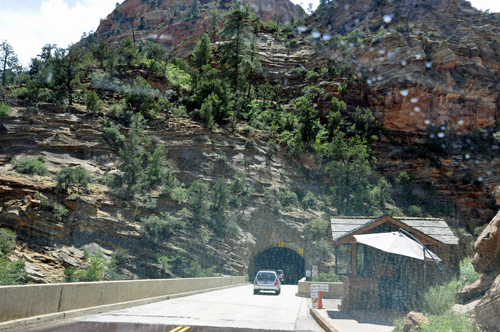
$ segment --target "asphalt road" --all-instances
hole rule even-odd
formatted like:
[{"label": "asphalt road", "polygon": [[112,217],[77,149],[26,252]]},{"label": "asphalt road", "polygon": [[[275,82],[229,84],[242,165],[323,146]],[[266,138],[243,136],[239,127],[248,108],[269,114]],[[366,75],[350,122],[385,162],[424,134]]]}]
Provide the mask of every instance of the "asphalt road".
[{"label": "asphalt road", "polygon": [[82,331],[101,332],[197,332],[222,332],[271,331],[275,332],[284,331],[323,331],[309,314],[310,300],[294,296],[297,291],[297,285],[282,285],[282,290],[279,297],[272,292],[263,292],[259,295],[253,295],[253,285],[243,286],[180,298],[77,319],[40,325],[29,328],[22,328],[26,332],[78,332]]}]

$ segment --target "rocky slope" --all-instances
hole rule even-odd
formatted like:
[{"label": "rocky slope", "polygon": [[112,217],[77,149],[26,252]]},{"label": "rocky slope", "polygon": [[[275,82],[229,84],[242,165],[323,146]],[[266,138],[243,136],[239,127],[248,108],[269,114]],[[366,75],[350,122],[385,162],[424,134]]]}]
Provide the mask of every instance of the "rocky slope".
[{"label": "rocky slope", "polygon": [[[206,0],[200,1],[203,10],[199,16],[179,20],[173,17],[175,7],[183,8],[187,13],[192,5],[192,1],[160,0],[156,6],[152,8],[152,3],[139,0],[125,0],[111,13],[101,21],[96,31],[100,39],[106,39],[111,43],[133,36],[136,41],[148,39],[168,47],[174,47],[190,36],[197,35],[208,30],[208,23],[205,19],[207,14],[204,8],[213,1]],[[283,23],[289,21],[291,17],[298,18],[306,15],[301,7],[288,0],[249,0],[242,3],[249,3],[258,17],[265,21],[274,20]],[[222,13],[231,7],[232,1],[222,1],[217,3],[219,9]],[[142,16],[145,20],[147,27],[140,27]],[[132,26],[135,31],[132,33]]]}]

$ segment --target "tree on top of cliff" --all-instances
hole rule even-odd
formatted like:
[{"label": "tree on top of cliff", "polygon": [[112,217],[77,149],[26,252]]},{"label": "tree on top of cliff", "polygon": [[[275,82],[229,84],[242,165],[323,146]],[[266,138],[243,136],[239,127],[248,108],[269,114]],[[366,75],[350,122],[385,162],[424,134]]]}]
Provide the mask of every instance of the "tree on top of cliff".
[{"label": "tree on top of cliff", "polygon": [[6,40],[2,40],[2,42],[0,45],[0,61],[2,73],[2,86],[5,86],[7,81],[7,75],[8,71],[11,71],[15,69],[19,69],[20,65],[17,56],[14,52],[13,48]]},{"label": "tree on top of cliff", "polygon": [[57,91],[60,97],[68,97],[69,106],[73,104],[74,98],[73,93],[77,85],[80,81],[81,69],[87,55],[87,52],[83,49],[79,47],[70,45],[68,48],[59,48],[55,51],[53,63],[55,81],[54,82],[58,88]]},{"label": "tree on top of cliff", "polygon": [[248,55],[248,50],[251,32],[251,25],[252,12],[248,4],[244,6],[237,1],[226,15],[226,20],[223,29],[219,34],[227,41],[219,46],[222,54],[221,64],[222,64],[227,75],[233,83],[233,88],[236,93],[239,89],[240,81],[244,80],[245,76],[243,70],[242,63]]}]

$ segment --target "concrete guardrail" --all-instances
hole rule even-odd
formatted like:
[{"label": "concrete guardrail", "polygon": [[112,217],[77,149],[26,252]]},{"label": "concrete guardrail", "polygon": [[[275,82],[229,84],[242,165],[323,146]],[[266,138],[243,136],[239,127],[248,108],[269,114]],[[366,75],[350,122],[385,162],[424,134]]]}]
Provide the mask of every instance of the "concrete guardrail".
[{"label": "concrete guardrail", "polygon": [[[158,298],[158,300],[165,300],[180,294],[188,295],[213,289],[224,288],[244,284],[246,281],[244,275],[234,277],[193,278],[177,279],[135,280],[122,281],[88,282],[13,286],[0,286],[0,322],[23,319],[43,315],[73,311],[86,308],[110,305],[111,304],[124,303],[151,298]],[[0,324],[1,329],[4,324]]]},{"label": "concrete guardrail", "polygon": [[343,282],[313,282],[305,281],[306,279],[304,276],[298,283],[298,292],[295,296],[304,297],[310,297],[310,288],[311,284],[329,284],[329,292],[322,292],[322,298],[327,299],[338,299],[342,298],[343,294]]}]

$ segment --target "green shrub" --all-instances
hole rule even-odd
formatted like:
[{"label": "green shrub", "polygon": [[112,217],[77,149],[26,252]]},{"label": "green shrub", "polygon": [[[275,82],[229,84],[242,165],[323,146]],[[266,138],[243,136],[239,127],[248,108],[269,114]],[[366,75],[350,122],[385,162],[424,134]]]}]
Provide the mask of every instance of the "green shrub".
[{"label": "green shrub", "polygon": [[480,273],[476,272],[471,262],[472,257],[465,257],[460,263],[460,282],[462,287],[466,285],[471,284],[477,281],[481,277]]},{"label": "green shrub", "polygon": [[59,189],[69,190],[68,189],[70,186],[75,187],[82,187],[87,189],[89,183],[92,179],[91,173],[86,169],[80,166],[76,167],[70,168],[64,168],[59,171],[56,175],[57,185],[55,186]]},{"label": "green shrub", "polygon": [[95,281],[100,281],[105,280],[106,273],[108,262],[106,258],[100,250],[93,255],[86,251],[84,253],[85,260],[88,262],[85,268],[78,271],[77,276],[79,281],[88,281],[86,282]]},{"label": "green shrub", "polygon": [[312,281],[315,282],[341,282],[341,281],[337,275],[332,271],[331,271],[327,273],[323,272],[319,273],[318,276],[312,278]]},{"label": "green shrub", "polygon": [[403,215],[403,214],[400,209],[396,208],[395,208],[388,210],[388,215],[392,217],[402,217]]},{"label": "green shrub", "polygon": [[143,225],[142,234],[146,242],[154,244],[165,241],[172,236],[173,232],[173,228],[177,221],[175,217],[168,215],[162,215],[162,218],[152,215],[145,220]]},{"label": "green shrub", "polygon": [[[116,148],[117,148],[121,147],[126,138],[120,131],[120,127],[111,120],[110,119],[106,119],[104,125],[102,129],[103,134],[103,138],[112,146]],[[116,106],[118,105],[113,105]]]},{"label": "green shrub", "polygon": [[65,268],[63,272],[65,282],[76,282],[78,281],[77,268],[73,266],[68,266],[70,267]]},{"label": "green shrub", "polygon": [[421,294],[419,300],[419,306],[422,311],[426,314],[435,315],[443,315],[451,309],[455,303],[455,294],[459,288],[460,284],[455,278],[447,284],[441,285],[431,286],[428,290]]},{"label": "green shrub", "polygon": [[16,171],[19,173],[24,174],[35,175],[33,174],[42,175],[47,172],[47,168],[45,164],[44,159],[41,157],[36,158],[32,157],[25,157],[11,160],[11,163]]},{"label": "green shrub", "polygon": [[53,216],[53,217],[57,219],[67,215],[68,211],[64,206],[64,205],[58,203],[54,201],[49,200],[48,198],[44,197],[41,201],[41,207],[49,211]]},{"label": "green shrub", "polygon": [[87,109],[88,110],[94,114],[96,114],[100,112],[103,108],[103,103],[100,99],[95,91],[89,91],[87,95],[86,101],[86,105]]},{"label": "green shrub", "polygon": [[118,248],[113,255],[112,260],[117,264],[115,265],[120,266],[124,265],[129,262],[130,259],[129,254],[127,250],[122,248]]},{"label": "green shrub", "polygon": [[307,209],[308,208],[315,209],[317,206],[318,202],[316,198],[312,192],[308,191],[307,192],[304,196],[301,201],[302,206]]},{"label": "green shrub", "polygon": [[473,322],[465,316],[457,314],[451,311],[450,311],[438,316],[433,315],[428,317],[430,323],[422,325],[420,331],[423,332],[445,332],[449,331],[462,332],[476,332],[481,331]]},{"label": "green shrub", "polygon": [[10,107],[6,105],[2,102],[1,104],[0,102],[0,116],[8,116],[10,114],[11,110],[11,108]]},{"label": "green shrub", "polygon": [[7,256],[0,256],[0,286],[9,285],[16,285],[20,284],[23,279],[26,275],[25,268],[25,264],[23,260],[19,259],[13,262],[10,261]]},{"label": "green shrub", "polygon": [[174,64],[169,64],[166,68],[166,76],[168,79],[170,84],[175,87],[179,89],[183,89],[187,90],[191,89],[189,84],[191,79],[191,77],[189,74],[182,70]]},{"label": "green shrub", "polygon": [[415,217],[421,217],[422,215],[422,209],[418,206],[412,205],[411,207],[410,205],[408,212],[410,216]]},{"label": "green shrub", "polygon": [[0,228],[0,257],[9,253],[15,249],[16,247],[16,233],[8,229]]},{"label": "green shrub", "polygon": [[283,188],[279,188],[278,195],[277,193],[278,198],[281,203],[282,207],[286,210],[287,210],[292,206],[296,206],[298,205],[298,201],[297,194],[291,191],[287,188],[285,187],[281,187]]}]

